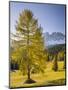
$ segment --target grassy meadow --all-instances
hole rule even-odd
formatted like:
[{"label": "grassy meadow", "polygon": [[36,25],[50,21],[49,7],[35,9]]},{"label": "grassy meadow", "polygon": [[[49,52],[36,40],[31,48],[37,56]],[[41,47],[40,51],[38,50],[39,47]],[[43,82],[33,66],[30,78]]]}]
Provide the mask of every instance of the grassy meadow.
[{"label": "grassy meadow", "polygon": [[23,76],[21,72],[19,71],[21,70],[11,71],[10,74],[10,88],[24,87],[29,87],[33,86],[31,87],[39,86],[43,86],[56,85],[65,85],[65,70],[63,68],[63,61],[58,61],[58,65],[59,67],[57,72],[56,70],[56,72],[52,70],[52,62],[47,62],[47,66],[46,67],[48,68],[45,69],[45,73],[33,74],[31,74],[31,78],[36,81],[36,83],[28,84],[24,84],[24,83],[27,78],[27,76],[25,75]]}]

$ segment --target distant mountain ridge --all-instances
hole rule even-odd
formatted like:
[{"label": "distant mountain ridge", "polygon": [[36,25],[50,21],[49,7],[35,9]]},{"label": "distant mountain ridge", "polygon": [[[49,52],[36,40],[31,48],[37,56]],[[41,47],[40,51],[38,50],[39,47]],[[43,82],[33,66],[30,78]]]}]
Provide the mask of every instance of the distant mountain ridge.
[{"label": "distant mountain ridge", "polygon": [[51,34],[50,34],[47,32],[43,34],[44,36],[45,44],[48,45],[63,44],[65,43],[65,35],[63,33],[59,32],[54,32]]}]

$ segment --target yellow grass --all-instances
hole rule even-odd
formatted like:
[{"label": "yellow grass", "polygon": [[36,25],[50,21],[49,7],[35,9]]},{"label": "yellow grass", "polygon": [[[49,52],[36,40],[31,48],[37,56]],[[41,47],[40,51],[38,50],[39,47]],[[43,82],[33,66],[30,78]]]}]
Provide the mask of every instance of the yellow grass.
[{"label": "yellow grass", "polygon": [[24,82],[27,78],[27,76],[23,76],[20,71],[10,72],[10,87],[22,87],[35,86],[39,86],[48,85],[48,82],[61,79],[65,79],[65,70],[63,70],[63,62],[59,61],[61,62],[58,62],[58,64],[59,68],[57,72],[54,72],[52,69],[52,62],[47,63],[47,69],[46,67],[45,72],[43,75],[42,73],[36,74],[31,74],[31,78],[37,82],[33,84],[24,84]]}]

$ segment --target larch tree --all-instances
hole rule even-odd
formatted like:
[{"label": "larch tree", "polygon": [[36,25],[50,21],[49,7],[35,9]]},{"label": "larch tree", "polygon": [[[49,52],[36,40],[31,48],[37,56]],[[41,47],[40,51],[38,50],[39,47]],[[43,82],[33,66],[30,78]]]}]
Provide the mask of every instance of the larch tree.
[{"label": "larch tree", "polygon": [[53,63],[52,70],[57,71],[58,70],[58,66],[57,55],[55,55],[53,61]]},{"label": "larch tree", "polygon": [[16,34],[19,40],[18,43],[17,52],[18,56],[17,54],[16,57],[20,65],[21,70],[26,71],[28,78],[26,82],[27,83],[34,82],[36,81],[32,80],[30,76],[31,76],[31,72],[37,65],[38,69],[41,69],[39,70],[43,71],[46,65],[45,64],[45,60],[46,56],[44,52],[44,42],[42,34],[42,29],[38,24],[38,20],[34,18],[36,17],[33,16],[33,13],[29,10],[26,9],[21,13],[20,14],[18,21],[16,21]]}]

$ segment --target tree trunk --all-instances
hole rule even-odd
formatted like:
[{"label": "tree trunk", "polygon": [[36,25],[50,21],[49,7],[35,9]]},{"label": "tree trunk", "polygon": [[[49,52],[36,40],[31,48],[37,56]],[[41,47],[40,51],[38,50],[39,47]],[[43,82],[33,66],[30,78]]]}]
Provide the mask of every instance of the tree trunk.
[{"label": "tree trunk", "polygon": [[28,63],[28,74],[27,72],[28,76],[28,81],[30,78],[30,67]]},{"label": "tree trunk", "polygon": [[[27,25],[27,53],[29,53],[29,29]],[[28,80],[30,79],[30,63],[29,63],[30,61],[29,61],[29,54],[28,54],[28,66],[27,66],[27,70],[28,70],[27,75],[28,75]],[[29,24],[28,24],[29,25]]]}]

